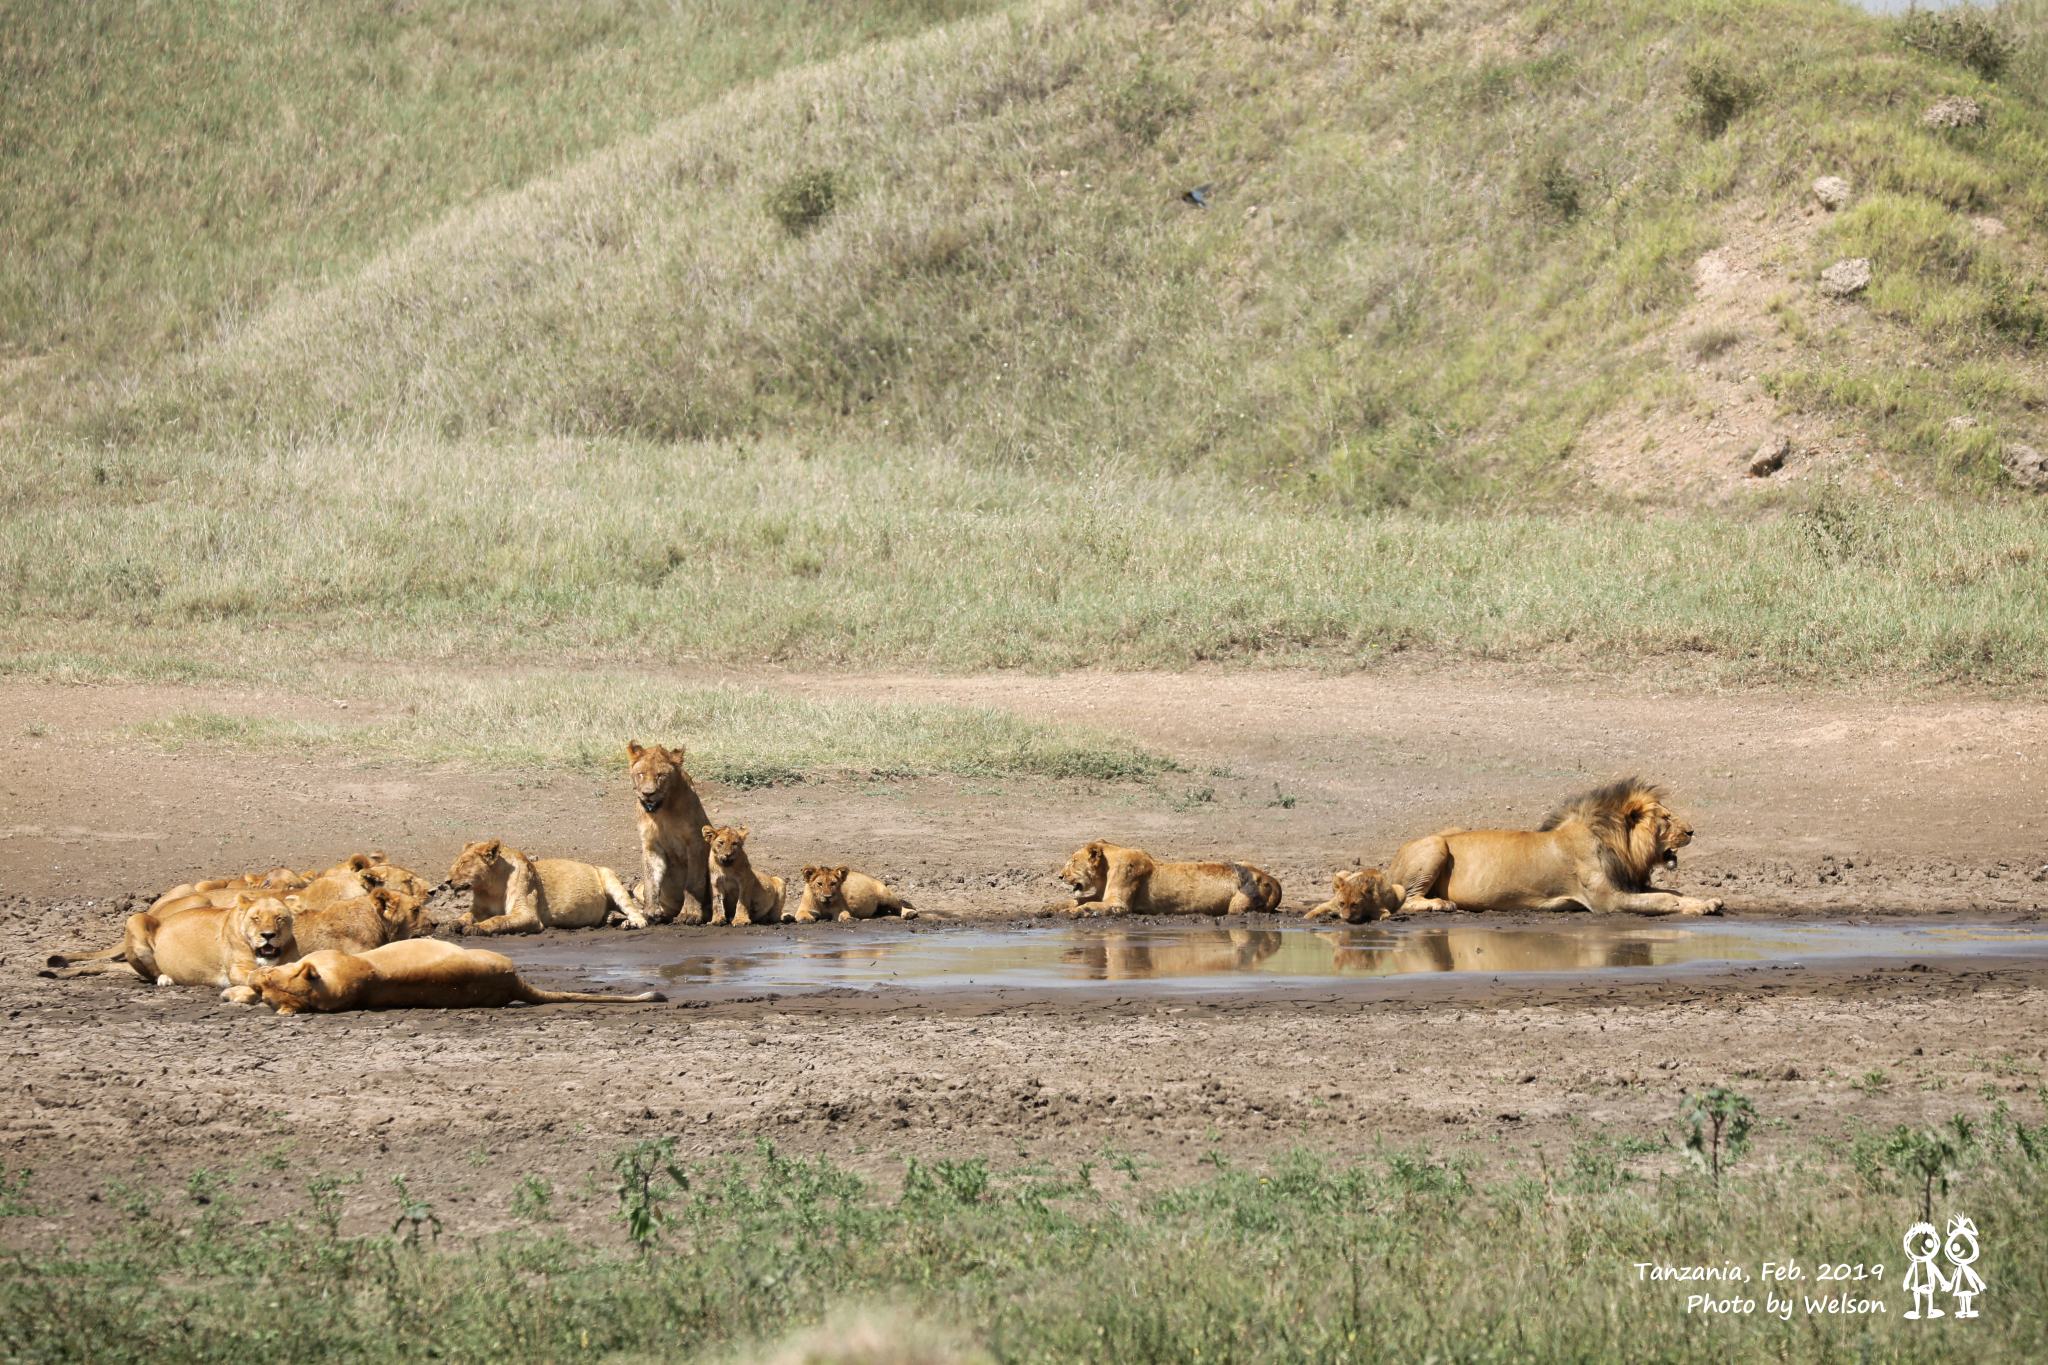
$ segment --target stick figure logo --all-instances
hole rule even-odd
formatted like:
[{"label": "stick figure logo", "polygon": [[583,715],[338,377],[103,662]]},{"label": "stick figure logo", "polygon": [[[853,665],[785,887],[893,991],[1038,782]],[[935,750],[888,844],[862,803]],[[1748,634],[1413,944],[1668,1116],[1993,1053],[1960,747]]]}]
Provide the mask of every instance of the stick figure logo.
[{"label": "stick figure logo", "polygon": [[[1973,1267],[1980,1254],[1979,1232],[1970,1218],[1958,1215],[1948,1218],[1945,1241],[1930,1222],[1916,1222],[1906,1233],[1903,1244],[1910,1263],[1901,1284],[1913,1297],[1913,1307],[1902,1316],[1909,1319],[1928,1320],[1949,1315],[1935,1305],[1936,1294],[1950,1294],[1955,1301],[1955,1319],[1962,1320],[1980,1316],[1972,1301],[1987,1288]],[[1947,1274],[1935,1264],[1936,1256],[1945,1256],[1949,1266]]]},{"label": "stick figure logo", "polygon": [[1985,1284],[1972,1267],[1980,1252],[1977,1229],[1970,1218],[1952,1215],[1947,1222],[1945,1256],[1954,1268],[1950,1281],[1952,1291],[1958,1301],[1957,1319],[1967,1319],[1979,1316],[1971,1300],[1985,1290]]}]

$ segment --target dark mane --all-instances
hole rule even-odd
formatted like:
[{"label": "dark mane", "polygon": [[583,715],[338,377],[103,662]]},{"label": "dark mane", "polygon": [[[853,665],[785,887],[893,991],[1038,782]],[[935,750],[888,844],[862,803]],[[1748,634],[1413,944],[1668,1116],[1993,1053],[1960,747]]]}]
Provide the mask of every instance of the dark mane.
[{"label": "dark mane", "polygon": [[1638,777],[1628,777],[1571,797],[1552,810],[1539,827],[1539,831],[1552,831],[1573,820],[1585,824],[1598,840],[1604,870],[1615,883],[1628,891],[1640,891],[1648,886],[1653,854],[1636,846],[1635,826],[1646,805],[1661,805],[1665,793],[1661,787]]}]

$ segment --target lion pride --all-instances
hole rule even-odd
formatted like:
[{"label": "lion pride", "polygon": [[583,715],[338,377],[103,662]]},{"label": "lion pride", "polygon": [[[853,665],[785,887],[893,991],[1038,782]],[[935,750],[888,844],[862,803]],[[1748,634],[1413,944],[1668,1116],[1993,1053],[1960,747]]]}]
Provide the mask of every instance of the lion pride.
[{"label": "lion pride", "polygon": [[623,996],[540,990],[522,981],[509,958],[494,952],[462,948],[436,939],[411,939],[356,954],[328,951],[313,953],[292,964],[256,972],[251,981],[263,1001],[282,1014],[401,1008],[494,1008],[517,1001],[534,1004],[573,1003],[619,1004],[664,1001],[659,991]]},{"label": "lion pride", "polygon": [[1374,918],[1365,909],[1412,914],[1451,911],[1540,911],[1585,910],[1604,913],[1718,915],[1724,902],[1653,890],[1649,884],[1656,867],[1676,865],[1676,850],[1692,842],[1693,829],[1664,806],[1662,789],[1639,778],[1627,778],[1575,796],[1555,809],[1536,831],[1449,830],[1404,844],[1383,874],[1371,869],[1349,875],[1356,893],[1347,898],[1361,919]]},{"label": "lion pride", "polygon": [[1214,916],[1277,909],[1282,895],[1280,884],[1254,865],[1241,862],[1158,862],[1145,852],[1095,840],[1076,851],[1058,876],[1075,892],[1073,900],[1052,907],[1078,916],[1095,909],[1106,915],[1143,914],[1186,914]]}]

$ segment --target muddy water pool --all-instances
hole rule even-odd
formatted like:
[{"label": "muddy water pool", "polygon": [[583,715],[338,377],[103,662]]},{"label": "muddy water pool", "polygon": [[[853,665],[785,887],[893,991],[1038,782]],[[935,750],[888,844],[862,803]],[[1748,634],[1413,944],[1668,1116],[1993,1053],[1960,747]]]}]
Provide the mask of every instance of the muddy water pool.
[{"label": "muddy water pool", "polygon": [[1922,961],[2048,953],[2048,931],[2008,925],[1887,925],[1700,921],[1679,925],[1472,928],[1394,925],[1329,929],[1090,924],[996,929],[892,922],[725,929],[663,927],[637,933],[600,931],[539,941],[492,941],[527,970],[609,983],[795,992],[825,989],[1054,989],[1108,982],[1172,981],[1176,990],[1239,989],[1414,975],[1531,973],[1577,975],[1748,963],[1812,966],[1853,959]]}]

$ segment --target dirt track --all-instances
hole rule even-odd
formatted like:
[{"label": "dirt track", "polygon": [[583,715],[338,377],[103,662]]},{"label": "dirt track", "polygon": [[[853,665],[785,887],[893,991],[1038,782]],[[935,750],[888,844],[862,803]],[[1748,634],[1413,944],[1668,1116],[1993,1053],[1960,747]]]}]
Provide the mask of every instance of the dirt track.
[{"label": "dirt track", "polygon": [[[116,737],[119,727],[196,706],[293,712],[330,703],[157,689],[66,688],[0,685],[0,1000],[11,1026],[0,1165],[35,1167],[28,1198],[54,1216],[5,1220],[5,1239],[73,1237],[113,1215],[108,1186],[148,1171],[180,1183],[196,1167],[231,1173],[257,1205],[296,1208],[315,1170],[368,1172],[346,1207],[352,1228],[391,1221],[390,1173],[405,1170],[455,1234],[505,1225],[519,1174],[547,1177],[570,1224],[596,1227],[609,1209],[589,1181],[627,1136],[677,1133],[692,1156],[747,1149],[760,1136],[894,1181],[910,1154],[1097,1162],[1096,1183],[1117,1182],[1106,1147],[1187,1176],[1210,1149],[1241,1160],[1299,1144],[1345,1153],[1421,1138],[1490,1158],[1562,1160],[1593,1123],[1643,1135],[1671,1131],[1680,1087],[1727,1079],[1756,1096],[1772,1144],[2005,1103],[2036,1119],[2047,1042],[2041,966],[2013,960],[1953,970],[1730,971],[1676,980],[1497,986],[1435,980],[1384,988],[1180,999],[1164,988],[1072,998],[870,997],[283,1019],[123,978],[58,982],[32,975],[41,951],[111,936],[119,900],[216,869],[318,863],[372,845],[436,877],[465,838],[498,835],[530,852],[637,865],[626,780],[350,769],[299,758],[161,754]],[[1286,882],[1293,909],[1315,902],[1329,872],[1442,823],[1529,825],[1550,801],[1592,781],[1636,770],[1672,783],[1700,835],[1669,884],[1723,896],[1735,915],[1839,918],[1875,914],[2034,922],[2048,903],[2037,785],[2048,707],[1995,702],[1635,695],[1497,680],[1224,674],[1159,677],[780,679],[794,689],[972,701],[1117,729],[1180,757],[1191,770],[1146,789],[1039,782],[829,780],[743,793],[705,790],[712,815],[753,824],[756,862],[773,871],[830,858],[886,874],[937,916],[1017,916],[1053,897],[1048,875],[1080,840],[1099,834],[1178,856],[1214,851],[1260,860]]]}]

